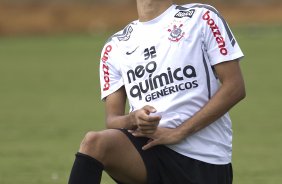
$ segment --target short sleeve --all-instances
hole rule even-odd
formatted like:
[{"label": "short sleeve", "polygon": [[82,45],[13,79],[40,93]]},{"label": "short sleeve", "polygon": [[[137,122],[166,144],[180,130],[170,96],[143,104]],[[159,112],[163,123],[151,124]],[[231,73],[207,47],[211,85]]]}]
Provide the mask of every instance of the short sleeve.
[{"label": "short sleeve", "polygon": [[206,51],[211,63],[211,65],[215,65],[221,62],[237,59],[241,58],[244,56],[236,40],[227,23],[224,19],[218,12],[216,9],[211,6],[206,6],[203,10],[201,21],[203,21],[203,27],[204,43]]},{"label": "short sleeve", "polygon": [[109,95],[116,91],[122,86],[124,85],[122,77],[118,63],[119,61],[118,57],[119,59],[117,48],[114,44],[114,43],[110,41],[111,42],[106,43],[103,49],[101,54],[100,65],[100,77],[101,99],[103,100]]}]

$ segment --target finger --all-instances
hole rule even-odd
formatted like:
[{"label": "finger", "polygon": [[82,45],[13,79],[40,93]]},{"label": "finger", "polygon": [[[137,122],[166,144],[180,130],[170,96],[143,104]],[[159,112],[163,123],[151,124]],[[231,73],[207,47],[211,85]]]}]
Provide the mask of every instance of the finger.
[{"label": "finger", "polygon": [[158,121],[148,122],[149,121],[145,121],[143,122],[139,122],[138,126],[137,124],[138,128],[145,129],[156,129],[159,123]]},{"label": "finger", "polygon": [[140,119],[146,122],[154,122],[158,123],[161,119],[161,116],[157,116],[143,115],[145,116],[141,116]]},{"label": "finger", "polygon": [[157,122],[161,120],[161,116],[159,115],[152,115],[154,116],[150,115],[149,115],[147,119],[147,121],[152,122],[156,121]]},{"label": "finger", "polygon": [[133,136],[138,137],[145,137],[147,136],[143,134],[143,133],[139,131],[135,131],[131,133]]},{"label": "finger", "polygon": [[126,130],[130,133],[134,133],[135,130]]},{"label": "finger", "polygon": [[151,125],[146,124],[148,125],[138,125],[138,127],[139,131],[144,133],[149,132],[155,132],[157,128],[157,125],[159,124],[155,124],[151,123]]},{"label": "finger", "polygon": [[142,150],[147,150],[155,146],[159,145],[158,139],[152,140],[154,139],[150,139],[147,144],[142,147]]},{"label": "finger", "polygon": [[150,137],[157,131],[155,130],[147,130],[143,131],[139,130],[141,131],[135,131],[131,133],[133,136],[138,137]]},{"label": "finger", "polygon": [[156,129],[156,127],[139,127],[140,132],[144,133],[150,131],[155,131]]},{"label": "finger", "polygon": [[138,137],[144,137],[153,138],[153,134],[156,132],[157,128],[153,129],[149,129],[143,130],[140,128],[139,128],[135,130],[130,132],[133,136]]},{"label": "finger", "polygon": [[152,106],[147,105],[142,108],[147,112],[145,113],[149,115],[151,113],[155,113],[157,110]]},{"label": "finger", "polygon": [[160,115],[154,114],[156,113],[156,109],[154,107],[147,105],[142,108],[144,110],[139,111],[138,115],[139,119],[143,120],[144,121],[150,121],[148,122],[156,121],[160,121],[161,117]]}]

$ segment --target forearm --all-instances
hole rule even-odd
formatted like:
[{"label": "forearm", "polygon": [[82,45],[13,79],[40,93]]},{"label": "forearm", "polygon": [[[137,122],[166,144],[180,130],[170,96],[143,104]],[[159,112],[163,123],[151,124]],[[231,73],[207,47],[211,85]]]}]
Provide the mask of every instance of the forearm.
[{"label": "forearm", "polygon": [[236,104],[245,97],[245,88],[243,78],[240,69],[238,61],[231,61],[215,66],[218,73],[219,79],[222,84],[221,86],[214,96],[210,99],[208,103],[192,117],[186,121],[179,127],[177,128],[179,132],[181,137],[185,137],[193,134],[209,125],[218,119],[226,113]]},{"label": "forearm", "polygon": [[106,124],[107,128],[119,128],[132,129],[136,129],[136,124],[134,120],[134,112],[131,112],[131,113],[123,115],[114,116],[108,117],[106,119]]},{"label": "forearm", "polygon": [[246,96],[243,89],[237,89],[236,91],[232,90],[234,88],[222,87],[220,89],[203,108],[199,111],[192,117],[184,122],[180,127],[178,127],[179,132],[181,135],[181,137],[185,137],[189,136],[202,129],[209,125],[218,119],[226,113],[237,103]]},{"label": "forearm", "polygon": [[120,89],[113,93],[108,96],[105,100],[106,123],[106,128],[119,128],[132,129],[136,128],[135,123],[134,116],[135,112],[132,112],[128,114],[125,113],[126,105],[126,94],[125,89],[126,88],[122,87]]}]

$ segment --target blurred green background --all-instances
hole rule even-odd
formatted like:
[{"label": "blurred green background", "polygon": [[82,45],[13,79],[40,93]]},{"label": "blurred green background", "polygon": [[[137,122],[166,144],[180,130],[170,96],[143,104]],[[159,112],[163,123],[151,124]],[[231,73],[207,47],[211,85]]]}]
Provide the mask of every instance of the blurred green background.
[{"label": "blurred green background", "polygon": [[[0,184],[62,184],[67,182],[74,156],[85,133],[90,130],[100,130],[104,128],[104,107],[100,99],[99,78],[98,69],[100,53],[104,43],[111,34],[121,28],[128,22],[136,18],[134,1],[77,1],[56,1],[44,2],[39,0],[11,1],[0,0]],[[282,88],[281,75],[282,65],[280,52],[282,41],[282,16],[280,1],[242,1],[235,2],[219,1],[202,1],[216,6],[228,21],[240,45],[246,56],[241,64],[245,79],[247,90],[247,98],[231,110],[233,122],[234,140],[233,163],[235,184],[277,184],[282,183],[282,143],[282,125],[281,118]],[[102,184],[110,184],[114,183],[104,172]],[[118,12],[125,9],[128,14]],[[116,13],[113,20],[113,13]],[[107,13],[110,17],[106,18]]]}]

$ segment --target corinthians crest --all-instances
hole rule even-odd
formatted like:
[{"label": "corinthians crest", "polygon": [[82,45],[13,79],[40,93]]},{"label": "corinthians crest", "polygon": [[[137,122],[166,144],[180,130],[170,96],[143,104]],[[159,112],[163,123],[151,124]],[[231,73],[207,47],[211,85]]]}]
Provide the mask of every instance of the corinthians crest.
[{"label": "corinthians crest", "polygon": [[184,24],[180,24],[178,27],[175,23],[172,28],[171,30],[169,27],[168,32],[170,32],[169,38],[168,38],[170,41],[177,42],[183,38],[185,34],[185,31],[184,33],[182,29],[183,25]]}]

